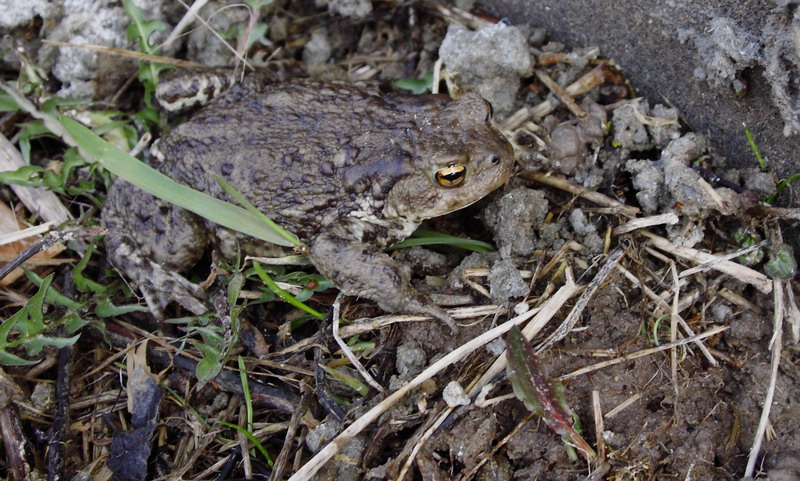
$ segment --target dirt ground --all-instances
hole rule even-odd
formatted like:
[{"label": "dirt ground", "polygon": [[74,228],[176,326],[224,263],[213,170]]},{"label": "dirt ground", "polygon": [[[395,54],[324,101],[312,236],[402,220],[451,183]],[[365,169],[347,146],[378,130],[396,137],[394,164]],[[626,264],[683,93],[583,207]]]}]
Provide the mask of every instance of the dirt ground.
[{"label": "dirt ground", "polygon": [[[455,335],[441,323],[404,316],[387,316],[367,300],[342,300],[342,319],[358,320],[341,333],[384,390],[356,391],[342,376],[361,378],[330,335],[331,319],[309,321],[251,280],[246,285],[241,331],[222,372],[211,383],[198,383],[195,373],[207,338],[181,325],[156,323],[146,311],[104,316],[78,308],[87,323],[74,347],[44,349],[33,366],[6,367],[0,425],[18,434],[3,434],[7,454],[0,468],[7,479],[152,479],[189,479],[662,480],[800,479],[800,380],[794,255],[781,239],[781,229],[797,215],[796,210],[775,208],[761,202],[777,190],[774,176],[762,168],[730,170],[714,152],[713,143],[681,123],[680,105],[664,106],[656,99],[634,98],[623,72],[594,48],[571,52],[548,40],[546,32],[433,2],[275,2],[261,9],[251,25],[266,26],[262,41],[251,44],[246,56],[288,75],[376,83],[388,92],[393,84],[437,72],[442,92],[476,91],[494,103],[494,124],[516,144],[518,166],[510,183],[471,207],[424,224],[422,228],[491,242],[497,251],[473,253],[449,245],[399,248],[393,256],[410,267],[419,290],[461,298],[454,315],[461,328]],[[540,369],[563,385],[565,398],[597,456],[588,462],[515,396],[502,368],[495,376],[484,375],[505,348],[500,335],[477,346],[453,363],[445,355],[512,318],[533,318]],[[120,75],[104,75],[105,66],[73,78],[63,71],[67,60],[40,43],[42,37],[73,42],[79,33],[63,31],[69,12],[49,12],[3,32],[18,37],[48,76],[43,85],[45,95],[93,95],[99,107],[133,114],[144,108],[134,61],[118,58]],[[66,179],[68,187],[90,182],[92,190],[59,192],[59,199],[85,227],[95,225],[110,176],[82,167]],[[204,26],[159,53],[215,66],[236,64]],[[83,299],[72,274],[88,243],[80,239],[55,255],[72,263],[33,268],[41,278],[55,272],[54,285],[65,295]],[[117,306],[135,301],[104,258],[101,240],[84,274],[101,283],[117,286],[112,299]],[[2,286],[7,319],[38,291],[24,275]],[[34,164],[57,166],[65,161],[63,143],[46,137],[30,144]],[[417,386],[347,439],[335,438],[407,383]],[[210,26],[223,33],[250,20],[245,9],[221,9]],[[0,124],[6,137],[15,140],[30,115],[11,111]],[[170,32],[186,11],[167,2],[154,10]],[[7,186],[2,186],[3,201],[15,208],[9,215],[38,222]],[[324,313],[330,311],[336,292],[322,289],[305,301]],[[339,451],[314,474],[300,470],[316,455],[335,445]],[[47,298],[46,323],[65,317],[65,309]],[[272,466],[242,431],[247,429],[276,463]],[[15,79],[20,67],[5,63],[4,80]],[[243,389],[236,354],[246,368],[248,386]],[[223,5],[212,1],[200,13],[206,18]],[[429,377],[424,369],[439,361],[446,365]],[[193,274],[204,279],[214,258]],[[468,392],[450,394],[453,380]],[[132,122],[137,139],[143,132],[139,120]],[[449,408],[444,398],[467,402]],[[761,421],[769,397],[768,423]],[[22,459],[9,455],[21,445]],[[751,252],[725,255],[755,245]]]}]

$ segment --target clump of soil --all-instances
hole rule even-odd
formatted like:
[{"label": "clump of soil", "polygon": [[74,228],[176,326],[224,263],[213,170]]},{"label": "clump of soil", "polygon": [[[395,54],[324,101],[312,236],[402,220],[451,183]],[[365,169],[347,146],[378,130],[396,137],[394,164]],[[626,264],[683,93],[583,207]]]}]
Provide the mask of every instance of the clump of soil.
[{"label": "clump of soil", "polygon": [[[214,29],[244,28],[251,18],[267,32],[247,53],[265,68],[281,68],[281,74],[360,82],[378,82],[385,88],[433,73],[435,87],[456,96],[474,90],[494,103],[494,123],[516,145],[519,169],[509,184],[472,208],[430,222],[425,228],[492,241],[498,251],[469,254],[451,247],[413,247],[395,255],[413,270],[417,286],[465,304],[452,312],[462,328],[454,335],[440,323],[381,315],[375,306],[349,299],[342,307],[343,319],[365,318],[341,329],[343,338],[366,343],[356,353],[385,391],[355,392],[345,376],[362,379],[333,340],[328,322],[292,326],[298,311],[273,303],[247,306],[235,350],[245,364],[255,411],[249,422],[240,378],[227,368],[210,384],[196,386],[197,353],[178,342],[183,333],[137,312],[109,316],[103,334],[87,326],[72,356],[73,383],[64,392],[72,406],[71,425],[51,401],[35,404],[64,426],[62,462],[45,467],[40,449],[29,444],[26,468],[104,479],[131,470],[129,480],[159,477],[282,479],[297,472],[341,433],[390,394],[411,383],[416,388],[347,439],[333,441],[339,450],[312,479],[685,479],[739,479],[747,475],[791,480],[800,476],[800,376],[797,369],[798,313],[795,303],[794,260],[781,238],[782,221],[797,212],[772,208],[760,201],[776,189],[771,174],[757,170],[729,172],[713,151],[713,142],[681,125],[679,108],[635,97],[623,73],[593,47],[571,51],[547,40],[546,32],[446,6],[425,3],[406,5],[332,0],[322,3],[277,1],[252,18],[235,9],[219,10]],[[422,382],[419,374],[455,349],[509,319],[534,317],[540,362],[549,376],[564,384],[566,400],[582,423],[583,435],[599,455],[593,462],[572,458],[564,442],[515,398],[504,376],[484,374],[505,349],[500,339],[491,340]],[[62,95],[76,89],[104,100],[119,99],[118,107],[141,108],[124,78],[104,77],[101,70],[81,72],[82,84],[60,78]],[[207,28],[201,26],[167,52],[213,66],[231,60]],[[44,363],[32,372],[16,368],[11,384],[42,397],[36,377],[59,375]],[[28,404],[17,405],[27,439],[48,425]],[[277,462],[271,467],[246,439],[221,421],[248,429]],[[127,373],[112,365],[131,344],[149,338],[159,348],[129,352]],[[36,289],[21,279],[5,292],[23,304]],[[162,6],[155,15],[173,27],[184,14]],[[58,267],[60,289],[74,292],[70,267]],[[26,116],[17,113],[1,125],[12,136]],[[334,297],[323,291],[308,301],[327,309]],[[471,400],[470,404],[448,407],[441,394],[449,384],[447,399]],[[137,435],[138,449],[126,461],[124,445]],[[112,282],[100,260],[89,271]],[[579,286],[564,301],[555,301],[573,281]],[[125,404],[126,396],[146,405],[145,413]],[[758,426],[768,398],[769,423]],[[207,16],[221,6],[212,1],[200,14]],[[17,461],[7,458],[7,477]],[[752,245],[752,251],[726,255]],[[549,317],[537,313],[552,306]]]}]

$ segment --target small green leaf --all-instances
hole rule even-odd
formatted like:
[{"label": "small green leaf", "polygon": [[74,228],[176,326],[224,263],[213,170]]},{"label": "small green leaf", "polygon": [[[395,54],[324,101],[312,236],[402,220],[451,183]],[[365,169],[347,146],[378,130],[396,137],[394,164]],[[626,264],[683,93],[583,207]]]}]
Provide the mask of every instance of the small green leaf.
[{"label": "small green leaf", "polygon": [[11,171],[0,172],[0,183],[5,184],[11,184],[29,187],[39,187],[43,186],[43,176],[45,169],[38,166],[27,165]]},{"label": "small green leaf", "polygon": [[218,326],[211,327],[201,326],[192,326],[187,330],[191,332],[196,332],[200,334],[205,345],[212,346],[219,351],[223,345],[224,341],[223,337],[218,332]]},{"label": "small green leaf", "polygon": [[241,385],[244,396],[247,418],[247,430],[252,432],[253,424],[253,414],[251,393],[249,387],[248,377],[244,360],[241,355],[237,355],[237,362],[239,369]]},{"label": "small green leaf", "polygon": [[0,350],[0,365],[17,366],[24,366],[36,364],[40,362],[39,360],[26,360],[20,357],[5,351]]},{"label": "small green leaf", "polygon": [[208,345],[194,340],[192,343],[202,354],[202,358],[197,364],[195,374],[198,380],[198,385],[203,385],[218,375],[222,368],[222,364],[220,358],[221,354],[219,350]]},{"label": "small green leaf", "polygon": [[0,112],[14,112],[22,110],[18,103],[10,96],[4,92],[0,92]]},{"label": "small green leaf", "polygon": [[[61,306],[73,311],[80,311],[83,307],[81,303],[77,302],[62,294],[56,288],[49,287],[49,283],[47,283],[48,289],[47,288],[44,301],[49,304],[53,304]],[[24,269],[24,272],[29,281],[41,289],[44,284],[44,280],[34,272]]]},{"label": "small green leaf", "polygon": [[103,318],[115,317],[133,312],[148,312],[148,308],[137,304],[129,304],[118,306],[114,304],[110,299],[106,297],[98,300],[95,307],[94,312],[98,317]]},{"label": "small green leaf", "polygon": [[50,97],[49,97],[41,104],[41,111],[50,114],[55,114],[60,107],[67,107],[71,108],[80,107],[87,107],[92,101],[91,99],[81,98]]},{"label": "small green leaf", "polygon": [[[36,285],[39,289],[35,295],[29,300],[25,307],[4,322],[3,328],[0,328],[0,332],[7,335],[9,329],[14,329],[18,331],[22,337],[27,337],[36,335],[44,330],[45,326],[43,318],[43,306],[55,274],[51,274],[43,279],[39,278],[40,282]],[[10,327],[5,329],[5,323],[9,323]],[[7,336],[2,339],[7,340]]]},{"label": "small green leaf", "polygon": [[392,87],[400,89],[407,90],[414,94],[423,94],[432,90],[433,74],[432,72],[427,74],[420,79],[413,79],[411,78],[398,80],[392,83]]},{"label": "small green leaf", "polygon": [[747,140],[761,169],[766,170],[767,166],[759,149],[749,129],[746,124],[743,124],[744,129]]},{"label": "small green leaf", "polygon": [[[85,320],[75,314],[67,314],[63,320],[63,325],[64,333],[67,335],[73,334],[79,330],[84,326],[90,323],[90,321]],[[94,327],[99,327],[96,325],[102,323],[96,322]]]},{"label": "small green leaf", "polygon": [[792,248],[785,244],[781,244],[770,253],[769,259],[764,266],[764,270],[767,275],[774,278],[783,279],[787,279],[793,276],[797,271],[797,262],[794,257]]},{"label": "small green leaf", "polygon": [[521,400],[530,411],[542,417],[548,427],[555,433],[560,435],[581,450],[585,457],[590,460],[595,458],[596,454],[575,428],[571,409],[566,404],[563,393],[559,387],[553,388],[554,384],[550,382],[542,372],[541,367],[530,343],[524,337],[516,324],[508,333],[506,340],[508,362],[506,372],[516,397]]},{"label": "small green leaf", "polygon": [[246,278],[240,271],[236,271],[227,285],[227,301],[230,306],[235,306],[237,302],[242,288],[246,279]]},{"label": "small green leaf", "polygon": [[84,276],[83,273],[88,263],[93,252],[94,244],[94,240],[88,244],[87,248],[82,257],[73,270],[73,279],[78,290],[82,292],[90,292],[101,293],[107,291],[107,287],[92,280]]},{"label": "small green leaf", "polygon": [[777,185],[775,193],[770,196],[763,201],[770,204],[774,202],[781,190],[782,190],[790,183],[800,178],[800,173],[794,174],[788,178],[781,180]]},{"label": "small green leaf", "polygon": [[138,39],[141,52],[151,54],[155,53],[155,49],[150,42],[150,37],[154,32],[166,29],[166,24],[156,20],[152,20],[148,21],[144,19],[143,11],[139,8],[130,0],[124,0],[124,7],[125,13],[131,18],[132,22],[128,27],[127,32],[127,38],[129,42]]},{"label": "small green leaf", "polygon": [[42,349],[47,346],[56,348],[60,348],[73,345],[79,338],[80,334],[67,338],[50,337],[42,335],[36,336],[26,341],[24,345],[29,356],[35,356],[41,353]]},{"label": "small green leaf", "polygon": [[162,120],[159,114],[158,110],[152,107],[145,107],[136,113],[134,117],[135,119],[143,122],[149,125],[161,125]]},{"label": "small green leaf", "polygon": [[37,119],[30,122],[26,122],[19,125],[22,129],[19,138],[19,146],[25,165],[30,165],[31,140],[47,135],[51,135],[51,132],[44,124],[43,120]]},{"label": "small green leaf", "polygon": [[[33,363],[8,352],[8,349],[21,346],[25,348],[28,355],[33,356],[39,355],[44,347],[51,347],[58,348],[74,344],[80,335],[66,338],[44,335],[48,332],[53,332],[63,326],[77,327],[73,315],[68,314],[58,319],[45,322],[43,309],[45,301],[54,289],[51,285],[55,274],[51,274],[42,280],[37,275],[39,289],[23,308],[0,324],[0,363],[15,365],[25,365]],[[15,339],[9,340],[12,332],[16,332]]]}]

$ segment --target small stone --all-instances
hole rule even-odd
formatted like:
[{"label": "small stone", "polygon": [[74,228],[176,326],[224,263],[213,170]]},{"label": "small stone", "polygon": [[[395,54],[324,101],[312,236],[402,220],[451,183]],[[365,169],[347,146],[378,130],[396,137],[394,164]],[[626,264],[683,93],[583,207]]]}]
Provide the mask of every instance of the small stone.
[{"label": "small stone", "polygon": [[340,432],[342,428],[342,424],[332,418],[321,423],[315,428],[311,429],[306,437],[305,441],[306,445],[310,451],[316,453]]},{"label": "small stone", "polygon": [[518,298],[526,296],[530,292],[530,287],[510,260],[502,259],[493,265],[490,275],[490,294],[494,303],[501,304],[513,298]]},{"label": "small stone", "polygon": [[424,350],[415,342],[410,342],[398,346],[397,350],[396,369],[398,373],[402,375],[409,374],[415,374],[423,370],[426,364],[426,355]]},{"label": "small stone", "polygon": [[501,338],[497,338],[486,345],[486,349],[492,356],[497,357],[501,355],[506,349],[505,341]]},{"label": "small stone", "polygon": [[580,235],[586,235],[591,233],[595,233],[597,229],[594,225],[588,222],[586,217],[584,213],[581,208],[575,208],[570,214],[570,222],[575,232]]},{"label": "small stone", "polygon": [[[458,72],[458,82],[466,88],[477,92],[491,102],[496,112],[508,112],[513,108],[521,77],[528,75],[532,69],[531,54],[525,37],[519,29],[500,22],[490,27],[472,31],[458,25],[451,25],[439,50],[439,55],[450,72]],[[493,51],[492,55],[485,54]]]},{"label": "small stone", "polygon": [[513,310],[515,314],[520,315],[530,310],[530,307],[528,303],[524,302],[520,302],[514,306]]},{"label": "small stone", "polygon": [[443,398],[449,407],[453,408],[458,406],[469,405],[471,401],[469,397],[459,383],[455,381],[452,381],[447,384],[443,391]]}]

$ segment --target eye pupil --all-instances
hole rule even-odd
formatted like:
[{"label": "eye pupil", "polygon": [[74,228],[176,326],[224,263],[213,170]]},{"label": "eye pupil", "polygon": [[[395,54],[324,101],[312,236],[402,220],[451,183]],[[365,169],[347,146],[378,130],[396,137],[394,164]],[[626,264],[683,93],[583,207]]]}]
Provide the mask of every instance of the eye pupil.
[{"label": "eye pupil", "polygon": [[496,165],[499,164],[500,160],[500,157],[496,155],[492,155],[491,157],[490,155],[489,161],[492,165]]},{"label": "eye pupil", "polygon": [[435,179],[438,184],[444,187],[454,187],[462,183],[466,175],[466,167],[462,164],[451,164],[446,167],[437,171],[435,174]]}]

